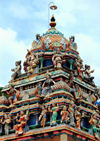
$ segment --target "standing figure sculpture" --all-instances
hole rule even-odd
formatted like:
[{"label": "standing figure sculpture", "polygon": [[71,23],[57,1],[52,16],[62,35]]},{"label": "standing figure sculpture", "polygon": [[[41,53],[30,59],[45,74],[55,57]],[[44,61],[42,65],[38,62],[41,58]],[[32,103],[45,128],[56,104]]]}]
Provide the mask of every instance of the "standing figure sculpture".
[{"label": "standing figure sculpture", "polygon": [[84,70],[82,62],[80,58],[79,56],[79,58],[75,60],[74,67],[74,75],[77,76],[81,77],[82,79],[83,75],[83,72],[85,72],[85,68]]},{"label": "standing figure sculpture", "polygon": [[57,48],[56,53],[57,54],[53,55],[52,59],[54,67],[57,68],[61,68],[62,67],[62,63],[63,64],[67,61],[65,60],[64,59],[64,54],[60,52],[60,48]]},{"label": "standing figure sculpture", "polygon": [[47,111],[47,107],[43,106],[42,107],[42,111],[39,117],[39,122],[41,119],[41,126],[44,127],[45,126],[47,117],[46,118]]},{"label": "standing figure sculpture", "polygon": [[60,110],[59,109],[58,103],[56,107],[55,103],[53,103],[52,106],[53,106],[51,110],[49,106],[48,110],[51,114],[52,112],[52,117],[51,126],[55,126],[57,123],[56,124],[58,113],[56,113]]},{"label": "standing figure sculpture", "polygon": [[40,97],[42,92],[42,83],[40,81],[36,86],[35,93],[36,97]]},{"label": "standing figure sculpture", "polygon": [[27,68],[28,71],[27,72],[28,74],[32,74],[34,72],[34,68],[36,68],[38,63],[39,63],[39,59],[38,56],[37,56],[33,53],[31,57],[31,61],[29,62],[28,60],[27,64],[29,65]]},{"label": "standing figure sculpture", "polygon": [[76,107],[75,116],[76,124],[76,128],[80,129],[81,122],[81,118],[85,117],[83,116],[85,115],[81,115],[80,111],[80,107]]},{"label": "standing figure sculpture", "polygon": [[7,115],[5,112],[5,118],[3,122],[1,119],[1,123],[5,125],[4,129],[5,127],[5,135],[9,135],[9,131],[11,127],[10,126],[11,122],[11,118],[9,114]]},{"label": "standing figure sculpture", "polygon": [[[20,112],[20,116],[19,121],[16,117],[16,121],[20,123],[14,126],[16,127],[14,127],[16,131],[16,135],[22,135],[24,132],[23,128],[24,128],[28,120],[29,120],[28,115],[30,113],[26,112],[26,114],[24,114],[24,110],[23,108]],[[28,111],[28,110],[27,109],[27,111]]]},{"label": "standing figure sculpture", "polygon": [[75,41],[75,37],[73,36],[72,35],[69,39],[69,45],[71,49],[76,50],[77,50],[77,44],[73,41]]},{"label": "standing figure sculpture", "polygon": [[21,59],[20,61],[16,61],[15,64],[16,68],[15,69],[11,69],[11,71],[15,72],[10,76],[12,77],[10,81],[8,82],[10,83],[14,80],[15,80],[17,76],[21,74]]},{"label": "standing figure sculpture", "polygon": [[46,79],[42,86],[42,96],[44,96],[48,97],[51,92],[52,94],[52,85],[56,83],[51,79],[51,75],[47,73],[46,75]]},{"label": "standing figure sculpture", "polygon": [[75,92],[75,88],[73,80],[74,78],[73,74],[71,73],[68,78],[68,80],[66,80],[66,82],[70,88],[70,91],[73,95]]},{"label": "standing figure sculpture", "polygon": [[74,104],[72,100],[69,106],[68,113],[69,111],[69,121],[70,121],[69,125],[75,127],[75,123],[74,114]]},{"label": "standing figure sculpture", "polygon": [[[96,125],[97,125],[97,121],[96,112],[93,112],[91,119],[90,118],[89,122],[91,126],[92,131],[93,130],[94,135],[96,139],[99,139]],[[100,127],[99,130],[100,132]]]},{"label": "standing figure sculpture", "polygon": [[82,99],[83,94],[81,89],[78,84],[75,84],[75,94],[74,92],[75,96],[75,99],[78,100]]},{"label": "standing figure sculpture", "polygon": [[64,106],[62,112],[61,110],[62,120],[61,118],[61,123],[67,123],[69,119],[68,114],[69,116],[69,112],[66,110],[66,106]]}]

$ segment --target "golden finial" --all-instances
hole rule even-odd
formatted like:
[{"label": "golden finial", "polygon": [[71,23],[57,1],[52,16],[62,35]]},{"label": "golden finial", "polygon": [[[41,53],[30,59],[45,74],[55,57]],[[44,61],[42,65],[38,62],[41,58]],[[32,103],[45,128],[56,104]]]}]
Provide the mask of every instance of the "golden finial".
[{"label": "golden finial", "polygon": [[56,25],[56,24],[55,20],[54,15],[52,15],[50,25],[51,27],[55,27]]}]

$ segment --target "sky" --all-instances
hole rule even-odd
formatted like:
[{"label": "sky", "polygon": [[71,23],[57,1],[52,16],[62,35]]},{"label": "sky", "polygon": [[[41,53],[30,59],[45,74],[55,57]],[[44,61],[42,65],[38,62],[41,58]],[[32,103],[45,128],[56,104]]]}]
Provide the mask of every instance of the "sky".
[{"label": "sky", "polygon": [[[28,51],[26,50],[31,48],[32,41],[36,39],[35,35],[38,34],[42,35],[47,31],[49,26],[48,20],[49,18],[49,23],[52,15],[53,14],[54,14],[56,21],[56,27],[59,31],[63,33],[65,38],[69,39],[70,36],[75,36],[75,42],[77,43],[78,49],[80,56],[83,60],[83,65],[87,64],[91,66],[91,70],[95,69],[95,72],[91,75],[95,77],[94,81],[97,86],[100,86],[100,81],[99,83],[100,77],[100,38],[100,9],[99,11],[100,4],[100,0],[52,0],[57,7],[58,7],[57,10],[48,10],[49,8],[52,4],[50,4],[51,0],[4,0],[0,0],[0,86],[4,86],[8,84],[8,82],[10,79],[12,74],[11,69],[16,67],[15,66],[15,61],[22,60],[22,66],[25,59],[25,56],[27,52]],[[23,69],[21,73],[24,73]]]}]

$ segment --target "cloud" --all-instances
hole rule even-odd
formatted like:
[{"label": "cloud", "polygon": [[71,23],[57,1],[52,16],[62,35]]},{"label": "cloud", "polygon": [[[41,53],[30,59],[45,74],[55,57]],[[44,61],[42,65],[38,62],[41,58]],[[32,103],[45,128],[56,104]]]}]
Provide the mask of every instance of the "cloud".
[{"label": "cloud", "polygon": [[26,50],[31,47],[30,45],[28,46],[25,45],[23,41],[19,41],[19,42],[16,40],[17,36],[17,32],[14,31],[10,29],[5,30],[1,28],[0,29],[0,69],[1,67],[0,72],[0,83],[3,85],[7,84],[7,83],[9,80],[12,73],[11,70],[11,68],[15,68],[15,61],[21,60],[24,61],[25,59],[25,55],[27,51]]}]

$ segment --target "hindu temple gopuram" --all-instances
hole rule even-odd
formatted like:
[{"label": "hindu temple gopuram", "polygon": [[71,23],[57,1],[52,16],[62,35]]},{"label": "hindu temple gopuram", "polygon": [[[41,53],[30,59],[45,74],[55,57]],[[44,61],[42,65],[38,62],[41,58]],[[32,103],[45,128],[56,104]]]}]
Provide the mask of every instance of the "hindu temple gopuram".
[{"label": "hindu temple gopuram", "polygon": [[[80,56],[77,50],[77,45],[75,42],[75,37],[73,36],[69,37],[67,40],[62,33],[56,29],[56,23],[54,15],[52,15],[50,25],[50,29],[47,30],[43,35],[37,34],[35,39],[32,43],[30,50],[27,50],[27,53],[25,57],[25,61],[23,63],[20,59],[14,63],[16,67],[11,69],[12,73],[11,79],[10,79],[8,84],[2,90],[2,95],[0,98],[0,141],[22,141],[20,140],[29,141],[96,141],[94,140],[100,141],[100,101],[99,88],[95,85],[94,80],[93,74],[94,70],[92,70],[89,64],[83,65],[83,61]],[[21,74],[21,68],[23,64],[25,73]],[[8,94],[8,98],[4,96],[4,93]]]}]

